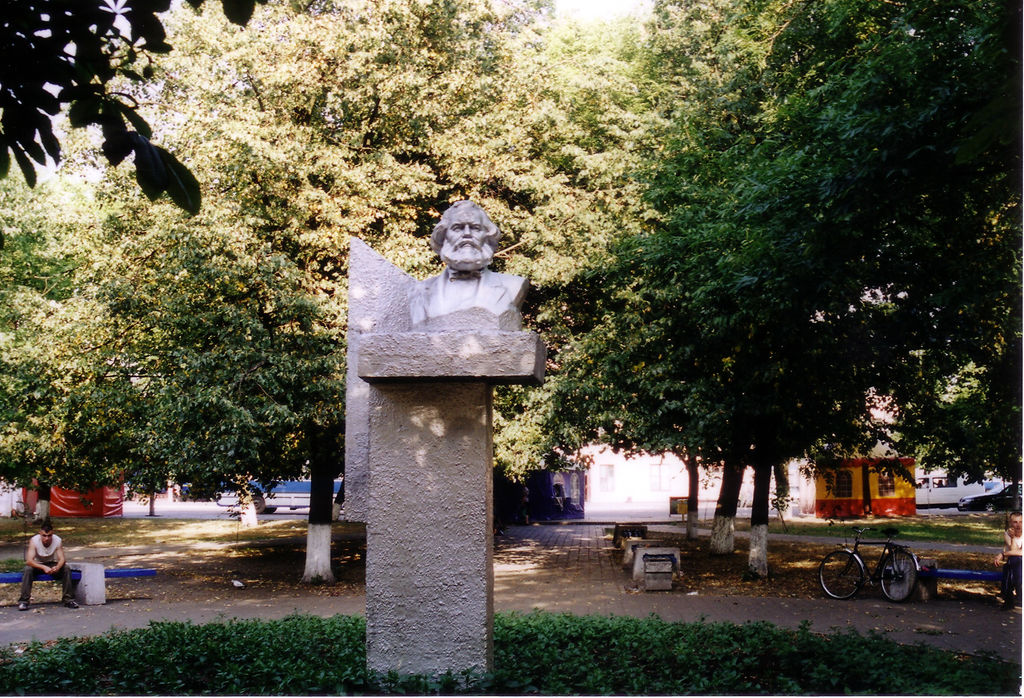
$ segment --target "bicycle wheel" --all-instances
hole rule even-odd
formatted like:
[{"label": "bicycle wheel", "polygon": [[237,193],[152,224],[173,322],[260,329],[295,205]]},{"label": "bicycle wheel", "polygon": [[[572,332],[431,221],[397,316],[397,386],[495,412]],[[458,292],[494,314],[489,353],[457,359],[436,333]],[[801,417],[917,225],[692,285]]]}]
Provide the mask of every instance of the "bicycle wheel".
[{"label": "bicycle wheel", "polygon": [[884,595],[893,602],[901,602],[910,597],[916,584],[918,566],[916,556],[905,550],[898,549],[891,552],[883,565],[880,583]]},{"label": "bicycle wheel", "polygon": [[863,585],[865,578],[865,569],[860,557],[847,550],[835,550],[824,557],[819,566],[818,572],[819,582],[826,595],[836,599],[848,599],[855,595]]}]

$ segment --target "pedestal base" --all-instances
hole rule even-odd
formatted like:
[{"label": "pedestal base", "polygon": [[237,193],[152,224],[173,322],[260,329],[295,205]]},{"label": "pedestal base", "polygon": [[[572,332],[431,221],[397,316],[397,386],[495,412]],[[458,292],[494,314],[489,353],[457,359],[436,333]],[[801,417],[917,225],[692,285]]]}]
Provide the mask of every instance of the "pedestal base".
[{"label": "pedestal base", "polygon": [[493,661],[492,630],[493,623],[492,440],[491,387],[484,383],[375,384],[370,391],[369,485],[366,577],[367,667],[374,671],[437,675],[469,669],[491,671]]}]

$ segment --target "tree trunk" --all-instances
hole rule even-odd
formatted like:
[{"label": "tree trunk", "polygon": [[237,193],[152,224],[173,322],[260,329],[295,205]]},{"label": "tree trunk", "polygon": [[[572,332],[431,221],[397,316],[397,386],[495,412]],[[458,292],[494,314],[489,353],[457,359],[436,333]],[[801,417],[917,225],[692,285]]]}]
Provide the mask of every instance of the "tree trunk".
[{"label": "tree trunk", "polygon": [[331,537],[334,499],[333,480],[340,472],[342,467],[339,434],[336,429],[313,428],[310,438],[311,452],[310,465],[311,479],[309,524],[308,522],[305,565],[302,581],[306,583],[334,583],[335,579],[331,565]]},{"label": "tree trunk", "polygon": [[710,552],[715,555],[730,554],[734,551],[735,543],[735,519],[739,494],[742,483],[743,469],[726,462],[723,468],[723,478],[712,527],[710,547]]},{"label": "tree trunk", "polygon": [[698,535],[697,529],[699,517],[698,507],[699,505],[699,469],[695,458],[691,458],[687,463],[688,479],[688,505],[686,529],[686,536],[688,540],[693,540],[697,539]]},{"label": "tree trunk", "polygon": [[780,520],[783,520],[783,516],[791,507],[791,489],[787,464],[783,463],[774,464],[773,471],[775,482],[775,492],[774,505],[779,515]]},{"label": "tree trunk", "polygon": [[49,520],[50,516],[50,505],[51,489],[49,485],[40,482],[37,485],[37,501],[35,511],[35,520],[41,522]]},{"label": "tree trunk", "polygon": [[254,501],[250,498],[243,503],[241,500],[239,503],[240,508],[239,515],[240,524],[245,528],[252,528],[258,526],[258,520]]},{"label": "tree trunk", "polygon": [[754,486],[751,517],[751,529],[749,543],[748,569],[750,573],[760,578],[766,578],[768,574],[767,549],[768,539],[768,526],[770,511],[770,489],[772,470],[772,466],[767,464],[759,464],[754,466]]},{"label": "tree trunk", "polygon": [[148,500],[148,516],[152,517],[156,516],[155,507],[155,502],[156,494],[155,489],[151,489],[147,494]]},{"label": "tree trunk", "polygon": [[332,526],[330,522],[324,523],[315,523],[309,522],[307,533],[307,545],[304,570],[302,578],[302,583],[317,584],[330,584],[336,582],[331,565]]}]

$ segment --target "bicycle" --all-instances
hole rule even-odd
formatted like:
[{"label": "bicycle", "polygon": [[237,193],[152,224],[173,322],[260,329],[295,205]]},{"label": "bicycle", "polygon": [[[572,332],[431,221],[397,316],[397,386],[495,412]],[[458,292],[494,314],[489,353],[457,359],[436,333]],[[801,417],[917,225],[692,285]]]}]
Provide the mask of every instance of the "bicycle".
[{"label": "bicycle", "polygon": [[[854,527],[855,541],[852,550],[847,545],[824,556],[818,568],[819,583],[826,595],[835,599],[849,599],[856,595],[867,581],[879,583],[883,594],[892,602],[901,602],[910,597],[916,584],[919,566],[917,557],[905,546],[892,542],[899,530],[887,527],[880,532],[887,537],[885,541],[861,541],[863,532],[877,529]],[[883,545],[882,552],[874,569],[869,576],[864,560],[859,550],[860,545]]]}]

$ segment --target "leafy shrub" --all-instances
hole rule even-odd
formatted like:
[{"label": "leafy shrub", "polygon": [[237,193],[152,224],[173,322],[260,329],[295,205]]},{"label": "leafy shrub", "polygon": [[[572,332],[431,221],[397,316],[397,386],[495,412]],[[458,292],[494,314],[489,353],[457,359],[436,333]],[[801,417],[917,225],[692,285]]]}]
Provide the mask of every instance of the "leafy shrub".
[{"label": "leafy shrub", "polygon": [[235,621],[203,625],[161,622],[144,629],[112,632],[92,639],[64,639],[48,645],[32,644],[20,655],[10,648],[0,651],[0,695],[177,695],[456,694],[635,694],[1018,694],[1020,686],[1020,665],[1002,662],[995,658],[958,655],[921,645],[902,646],[876,634],[862,636],[852,631],[826,636],[811,633],[806,625],[795,632],[763,623],[669,623],[656,619],[584,617],[539,613],[498,615],[495,624],[495,669],[492,675],[469,674],[432,677],[366,674],[363,618],[293,616],[277,621]]}]

